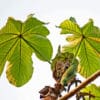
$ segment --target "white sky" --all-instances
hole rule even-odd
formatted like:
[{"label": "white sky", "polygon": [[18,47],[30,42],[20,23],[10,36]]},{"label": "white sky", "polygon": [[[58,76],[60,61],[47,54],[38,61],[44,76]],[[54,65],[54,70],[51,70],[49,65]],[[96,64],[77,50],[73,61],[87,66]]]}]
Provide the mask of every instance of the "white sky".
[{"label": "white sky", "polygon": [[[8,17],[11,16],[17,19],[24,20],[27,16],[27,15],[31,13],[35,13],[35,16],[39,19],[45,22],[50,22],[50,24],[48,26],[49,29],[51,34],[49,35],[49,39],[50,39],[53,45],[54,49],[54,54],[56,53],[57,47],[60,43],[61,45],[65,44],[65,42],[64,37],[59,35],[60,30],[56,28],[55,25],[59,25],[62,21],[71,16],[75,17],[77,21],[80,25],[82,25],[87,22],[89,18],[93,18],[95,22],[95,25],[98,25],[100,28],[100,0],[0,0],[0,27],[4,25],[6,22]],[[50,70],[50,66],[48,63],[40,61],[35,57],[33,55],[34,65],[35,68],[34,73],[32,79],[25,85],[23,87],[17,88],[9,84],[8,79],[7,81],[5,73],[4,71],[0,79],[0,100],[39,100],[39,96],[38,91],[43,87],[46,85],[53,85],[54,83],[54,79],[53,81],[52,76]]]}]

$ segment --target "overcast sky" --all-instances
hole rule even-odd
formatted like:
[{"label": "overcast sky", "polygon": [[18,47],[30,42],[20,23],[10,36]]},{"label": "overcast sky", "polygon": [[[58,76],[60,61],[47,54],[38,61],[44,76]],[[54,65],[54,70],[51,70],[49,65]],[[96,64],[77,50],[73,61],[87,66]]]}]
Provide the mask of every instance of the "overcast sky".
[{"label": "overcast sky", "polygon": [[[37,18],[45,22],[50,22],[50,24],[48,26],[49,29],[51,34],[49,35],[49,39],[50,39],[54,48],[54,52],[53,55],[55,55],[57,48],[57,47],[59,44],[64,45],[65,43],[64,37],[59,35],[60,30],[55,27],[55,25],[59,25],[62,21],[71,16],[75,17],[77,21],[80,25],[82,25],[87,22],[89,18],[93,18],[95,23],[96,26],[97,24],[100,28],[100,0],[0,0],[0,27],[2,27],[6,22],[8,17],[11,16],[17,19],[21,20],[25,20],[28,14],[34,13]],[[49,63],[43,62],[39,60],[33,56],[34,62],[34,66],[35,68],[33,76],[31,80],[25,85],[23,87],[17,88],[9,84],[8,80],[6,79],[5,70],[3,73],[0,79],[0,100],[39,100],[39,96],[38,91],[46,85],[51,85],[51,87],[54,83],[54,79],[53,81],[52,76]]]}]

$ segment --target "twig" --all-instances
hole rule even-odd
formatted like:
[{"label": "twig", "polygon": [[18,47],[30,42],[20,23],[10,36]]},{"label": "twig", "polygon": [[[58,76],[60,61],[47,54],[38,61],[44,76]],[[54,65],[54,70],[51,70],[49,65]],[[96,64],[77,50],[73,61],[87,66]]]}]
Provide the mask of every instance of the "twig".
[{"label": "twig", "polygon": [[67,99],[71,97],[83,88],[87,85],[94,80],[99,76],[100,76],[100,70],[96,72],[88,78],[77,87],[65,95],[58,100],[69,100]]}]

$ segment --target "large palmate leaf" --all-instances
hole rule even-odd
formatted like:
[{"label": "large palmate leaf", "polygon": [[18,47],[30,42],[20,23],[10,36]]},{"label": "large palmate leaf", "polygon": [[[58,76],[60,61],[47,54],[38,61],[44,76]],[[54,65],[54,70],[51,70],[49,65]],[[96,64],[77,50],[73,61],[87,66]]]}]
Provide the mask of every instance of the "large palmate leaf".
[{"label": "large palmate leaf", "polygon": [[49,33],[48,29],[44,26],[45,24],[45,23],[33,17],[29,17],[25,22],[23,22],[16,20],[12,18],[8,18],[8,20],[6,24],[0,31],[0,75],[2,74],[6,61],[9,61],[9,63],[7,67],[7,72],[6,70],[7,77],[10,83],[11,83],[16,86],[21,86],[28,82],[32,75],[33,71],[32,62],[32,57],[31,59],[32,53],[35,53],[39,59],[40,59],[44,61],[48,61],[49,62],[51,58],[52,54],[52,46],[50,42],[47,38],[47,36]]},{"label": "large palmate leaf", "polygon": [[83,96],[85,96],[85,100],[100,100],[100,87],[93,84],[90,85],[81,90],[81,93],[86,95]]},{"label": "large palmate leaf", "polygon": [[66,20],[61,23],[59,27],[62,29],[61,32],[61,34],[71,34],[69,35],[68,35],[66,39],[69,44],[69,45],[64,46],[63,51],[66,52],[66,51],[69,52],[74,53],[74,55],[79,57],[80,61],[79,67],[78,69],[79,73],[85,77],[88,77],[89,76],[98,70],[100,70],[100,53],[99,55],[100,51],[100,32],[99,28],[93,25],[93,22],[91,18],[89,21],[89,22],[82,27],[79,27],[79,25],[71,20]]}]

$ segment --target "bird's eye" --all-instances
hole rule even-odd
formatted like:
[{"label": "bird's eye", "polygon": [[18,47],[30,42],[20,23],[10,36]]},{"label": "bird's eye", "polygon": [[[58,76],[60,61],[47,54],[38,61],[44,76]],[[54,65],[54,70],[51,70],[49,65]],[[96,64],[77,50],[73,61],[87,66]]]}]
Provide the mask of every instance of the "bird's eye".
[{"label": "bird's eye", "polygon": [[69,66],[65,66],[65,69],[68,69]]}]

